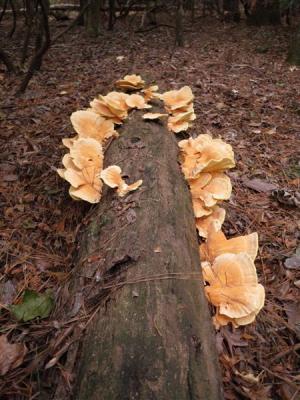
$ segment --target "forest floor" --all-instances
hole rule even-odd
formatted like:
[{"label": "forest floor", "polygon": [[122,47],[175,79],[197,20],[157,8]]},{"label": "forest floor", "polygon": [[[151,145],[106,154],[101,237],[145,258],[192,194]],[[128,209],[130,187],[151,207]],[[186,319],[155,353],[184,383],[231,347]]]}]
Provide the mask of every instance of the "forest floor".
[{"label": "forest floor", "polygon": [[[50,319],[25,323],[17,323],[8,312],[8,306],[20,298],[25,288],[41,291],[52,289],[58,300],[62,285],[72,269],[72,258],[76,248],[76,235],[85,216],[92,206],[70,200],[67,186],[55,172],[65,151],[60,139],[74,135],[69,117],[72,112],[87,107],[91,99],[112,89],[112,83],[128,73],[136,73],[157,83],[162,91],[190,84],[195,96],[195,110],[197,118],[190,134],[209,133],[216,137],[220,137],[233,146],[237,162],[236,168],[229,173],[233,184],[233,196],[224,206],[227,210],[224,232],[231,236],[257,231],[259,235],[259,255],[256,263],[260,281],[266,288],[266,303],[255,323],[235,330],[226,326],[217,332],[217,344],[221,362],[226,399],[295,400],[300,398],[299,348],[300,334],[300,257],[287,260],[299,253],[300,223],[299,198],[292,197],[300,188],[300,72],[285,62],[290,33],[288,28],[257,28],[200,19],[186,29],[184,48],[174,48],[173,30],[163,27],[135,35],[126,24],[118,23],[113,32],[106,31],[97,39],[89,39],[79,26],[68,33],[48,51],[41,70],[31,81],[25,95],[18,98],[12,97],[19,78],[7,76],[0,65],[1,103],[0,115],[1,135],[1,192],[0,251],[1,273],[0,279],[1,333],[16,341],[24,341],[28,350],[23,363],[0,378],[1,398],[16,399],[50,398],[58,378],[72,383],[72,371],[65,366],[63,357],[51,368],[43,372],[45,364],[66,345],[68,322]],[[21,32],[17,32],[13,40],[4,44],[12,55],[21,52]],[[55,31],[65,28],[66,22],[53,22]],[[271,192],[275,188],[286,192]]]}]

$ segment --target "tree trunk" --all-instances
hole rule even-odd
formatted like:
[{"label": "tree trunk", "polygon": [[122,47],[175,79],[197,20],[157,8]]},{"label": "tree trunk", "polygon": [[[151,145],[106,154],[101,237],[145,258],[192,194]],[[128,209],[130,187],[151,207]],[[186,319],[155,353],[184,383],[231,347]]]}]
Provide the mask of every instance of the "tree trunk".
[{"label": "tree trunk", "polygon": [[249,25],[259,26],[268,25],[277,25],[281,23],[280,13],[280,9],[279,0],[273,0],[267,4],[264,0],[257,0],[254,7],[249,9],[249,14],[247,17],[247,21]]},{"label": "tree trunk", "polygon": [[224,20],[227,22],[232,22],[230,21],[236,22],[240,22],[240,15],[239,4],[239,0],[224,0],[223,2],[223,6]]},{"label": "tree trunk", "polygon": [[92,37],[97,37],[100,33],[100,26],[101,4],[101,0],[90,0],[90,4],[85,13],[85,24],[87,33]]},{"label": "tree trunk", "polygon": [[0,61],[2,61],[6,67],[8,72],[11,73],[16,73],[16,71],[13,63],[8,55],[5,51],[0,48]]},{"label": "tree trunk", "polygon": [[[175,136],[171,134],[159,123],[142,121],[142,112],[133,112],[124,126],[119,138],[113,141],[106,153],[105,160],[106,166],[118,164],[130,182],[143,178],[143,184],[137,191],[123,198],[118,197],[113,189],[105,189],[101,202],[93,209],[80,242],[73,292],[85,297],[84,312],[91,306],[95,306],[97,311],[87,329],[78,363],[79,367],[74,394],[75,400],[197,400],[222,400],[214,334],[202,283],[196,231],[189,190],[177,162],[178,148]],[[108,292],[110,285],[115,288]]]},{"label": "tree trunk", "polygon": [[[78,25],[83,26],[84,24],[84,15],[82,14],[80,18],[78,20]],[[86,3],[86,0],[80,0],[80,12],[83,9]]]},{"label": "tree trunk", "polygon": [[300,26],[299,26],[295,35],[291,43],[289,51],[287,60],[290,64],[299,65],[300,65]]},{"label": "tree trunk", "polygon": [[183,0],[177,0],[176,9],[176,26],[175,39],[175,43],[176,45],[181,47],[184,45],[183,28]]}]

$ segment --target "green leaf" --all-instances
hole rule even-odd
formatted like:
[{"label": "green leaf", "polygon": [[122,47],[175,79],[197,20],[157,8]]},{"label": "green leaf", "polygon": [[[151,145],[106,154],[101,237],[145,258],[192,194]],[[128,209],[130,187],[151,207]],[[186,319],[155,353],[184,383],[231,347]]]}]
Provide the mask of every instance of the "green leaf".
[{"label": "green leaf", "polygon": [[45,292],[44,294],[40,294],[34,291],[30,290],[25,290],[22,301],[22,303],[16,305],[12,305],[10,309],[15,318],[21,321],[25,322],[33,319],[38,317],[43,318],[48,317],[52,309],[54,304],[54,300],[53,295],[49,292]]}]

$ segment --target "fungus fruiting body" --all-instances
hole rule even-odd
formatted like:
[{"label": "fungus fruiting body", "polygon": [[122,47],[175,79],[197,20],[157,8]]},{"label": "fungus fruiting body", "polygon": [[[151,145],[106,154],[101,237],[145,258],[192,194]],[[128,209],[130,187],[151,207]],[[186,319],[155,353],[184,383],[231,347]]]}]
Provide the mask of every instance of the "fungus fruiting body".
[{"label": "fungus fruiting body", "polygon": [[231,322],[235,325],[243,325],[248,319],[252,320],[253,314],[256,315],[264,305],[265,294],[263,286],[258,283],[255,265],[253,261],[249,255],[245,253],[234,254],[226,253],[216,257],[213,263],[205,262],[201,263],[204,280],[209,284],[205,288],[205,292],[210,302],[217,308],[218,321],[220,325],[223,317],[223,324]]},{"label": "fungus fruiting body", "polygon": [[79,138],[93,138],[101,143],[106,140],[110,137],[116,134],[113,122],[102,117],[91,111],[87,110],[82,110],[72,113],[71,118],[70,118],[75,131],[77,132]]},{"label": "fungus fruiting body", "polygon": [[139,188],[143,182],[144,181],[140,180],[128,185],[124,180],[123,181],[121,168],[118,166],[114,165],[106,168],[107,169],[102,170],[100,176],[101,178],[105,184],[112,188],[117,188],[117,192],[120,197],[124,197],[128,192],[133,191]]},{"label": "fungus fruiting body", "polygon": [[131,91],[132,90],[136,90],[141,89],[143,88],[145,83],[141,76],[134,74],[130,75],[126,75],[124,78],[117,81],[116,80],[115,86],[118,88]]}]

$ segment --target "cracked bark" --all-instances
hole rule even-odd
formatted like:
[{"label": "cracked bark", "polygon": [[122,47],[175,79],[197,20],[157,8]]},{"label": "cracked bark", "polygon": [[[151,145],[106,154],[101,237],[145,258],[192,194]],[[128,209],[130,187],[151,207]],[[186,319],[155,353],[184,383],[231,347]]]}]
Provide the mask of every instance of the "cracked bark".
[{"label": "cracked bark", "polygon": [[[105,189],[102,200],[93,210],[81,239],[75,279],[77,287],[85,285],[85,310],[92,305],[99,309],[87,329],[78,363],[77,380],[74,392],[74,400],[134,400],[174,400],[218,400],[222,398],[222,393],[215,344],[215,338],[200,276],[192,279],[151,279],[159,273],[169,277],[173,273],[187,274],[199,272],[199,262],[198,246],[190,195],[177,161],[178,146],[174,135],[168,133],[160,123],[142,121],[142,112],[133,112],[123,127],[119,138],[113,141],[106,154],[105,161],[106,165],[118,164],[130,182],[143,178],[143,185],[136,191],[122,199],[111,189]],[[112,292],[103,288],[109,282],[119,282],[120,286]],[[142,277],[151,278],[135,284],[125,283]]]}]

